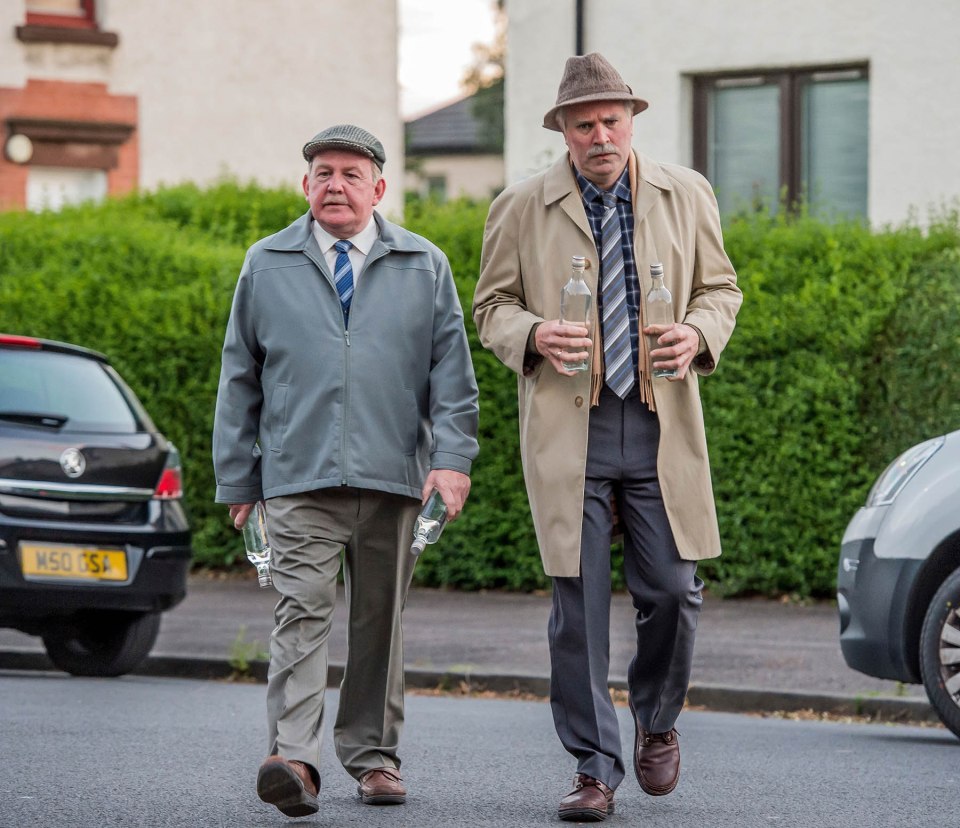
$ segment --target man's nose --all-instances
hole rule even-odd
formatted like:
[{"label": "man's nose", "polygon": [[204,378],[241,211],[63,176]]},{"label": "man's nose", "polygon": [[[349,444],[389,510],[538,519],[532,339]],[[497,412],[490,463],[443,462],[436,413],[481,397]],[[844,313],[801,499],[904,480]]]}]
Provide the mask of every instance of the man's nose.
[{"label": "man's nose", "polygon": [[344,184],[343,178],[335,174],[332,174],[327,181],[327,189],[339,192],[343,190]]},{"label": "man's nose", "polygon": [[593,144],[602,145],[609,142],[610,133],[606,126],[599,122],[594,129],[593,140]]}]

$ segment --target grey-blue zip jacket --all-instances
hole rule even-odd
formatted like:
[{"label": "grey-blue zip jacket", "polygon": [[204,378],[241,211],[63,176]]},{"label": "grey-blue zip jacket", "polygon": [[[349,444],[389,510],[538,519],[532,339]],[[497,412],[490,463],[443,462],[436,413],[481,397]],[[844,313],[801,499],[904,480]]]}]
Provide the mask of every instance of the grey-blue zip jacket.
[{"label": "grey-blue zip jacket", "polygon": [[248,251],[238,280],[225,336],[213,434],[216,502],[239,503],[328,487],[347,486],[384,491],[418,498],[429,469],[451,469],[468,474],[477,452],[478,394],[459,299],[446,255],[432,243],[374,214],[379,231],[355,288],[347,329],[333,278],[313,234],[309,212],[282,231],[254,244]]}]

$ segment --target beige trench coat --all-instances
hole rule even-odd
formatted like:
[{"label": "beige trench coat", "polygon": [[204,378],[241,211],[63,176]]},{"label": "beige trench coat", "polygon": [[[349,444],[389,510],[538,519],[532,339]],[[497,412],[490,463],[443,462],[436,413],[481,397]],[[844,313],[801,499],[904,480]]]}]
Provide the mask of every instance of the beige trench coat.
[{"label": "beige trench coat", "polygon": [[[544,172],[509,188],[491,204],[484,235],[480,274],[472,310],[482,344],[518,375],[521,458],[535,528],[546,575],[560,577],[580,575],[580,543],[592,372],[562,377],[544,359],[525,354],[528,336],[535,323],[558,318],[561,288],[569,278],[571,255],[587,258],[586,280],[595,298],[598,288],[599,260],[590,227],[567,155]],[[653,397],[662,430],[657,466],[663,499],[681,557],[694,561],[720,555],[720,545],[697,376],[712,373],[731,334],[742,298],[733,267],[724,251],[716,201],[709,183],[696,172],[682,167],[660,164],[637,153],[630,163],[635,225],[634,246],[643,297],[651,286],[648,263],[663,262],[666,287],[671,291],[677,321],[691,324],[701,332],[706,346],[683,381],[653,380]],[[599,325],[592,326],[596,353]]]}]

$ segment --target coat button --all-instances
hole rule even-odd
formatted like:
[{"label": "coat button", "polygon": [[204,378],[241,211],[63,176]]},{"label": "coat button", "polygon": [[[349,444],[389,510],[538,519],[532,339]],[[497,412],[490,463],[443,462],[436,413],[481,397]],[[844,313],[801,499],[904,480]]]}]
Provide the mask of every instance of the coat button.
[{"label": "coat button", "polygon": [[577,396],[575,399],[575,404],[577,408],[582,407],[584,400],[582,396]]}]

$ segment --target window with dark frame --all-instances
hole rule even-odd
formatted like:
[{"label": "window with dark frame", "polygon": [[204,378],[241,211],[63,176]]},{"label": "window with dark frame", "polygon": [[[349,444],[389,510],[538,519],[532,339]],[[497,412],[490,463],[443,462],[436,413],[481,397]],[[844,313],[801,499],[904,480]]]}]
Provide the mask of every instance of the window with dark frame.
[{"label": "window with dark frame", "polygon": [[844,65],[827,67],[702,75],[694,77],[694,166],[707,177],[716,191],[722,215],[759,210],[775,211],[784,203],[790,207],[803,200],[814,214],[827,218],[867,216],[869,77],[866,65]]}]

